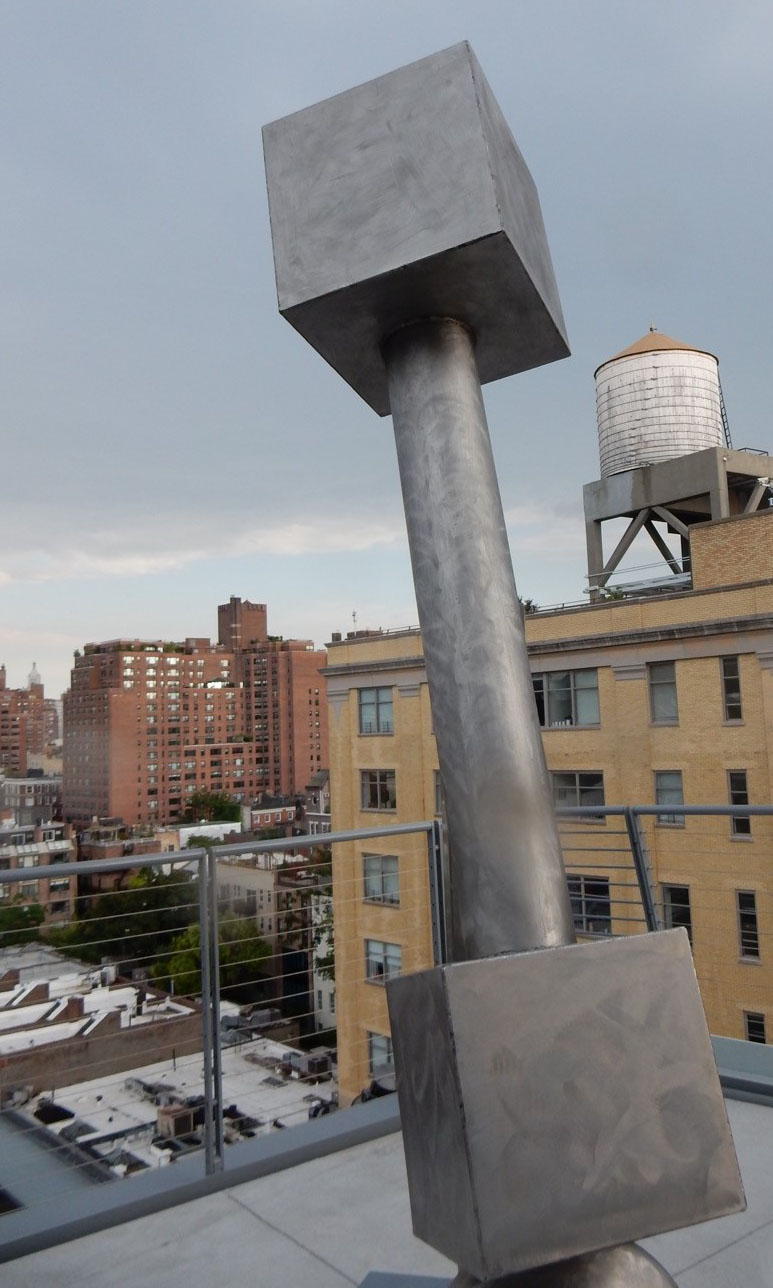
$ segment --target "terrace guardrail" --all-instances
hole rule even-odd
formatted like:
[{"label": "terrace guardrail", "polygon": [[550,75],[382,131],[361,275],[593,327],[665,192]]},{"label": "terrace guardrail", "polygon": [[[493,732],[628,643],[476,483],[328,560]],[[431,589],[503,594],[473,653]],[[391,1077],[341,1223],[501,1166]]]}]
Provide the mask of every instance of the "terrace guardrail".
[{"label": "terrace guardrail", "polygon": [[[447,960],[442,824],[435,820],[296,837],[194,845],[186,850],[88,861],[36,863],[25,847],[0,847],[0,1259],[56,1241],[101,1219],[117,1220],[190,1197],[197,1186],[220,1187],[337,1147],[398,1126],[396,1103],[388,1098],[345,1109],[338,1105],[335,1031],[339,1007],[333,991],[332,880],[335,846],[353,846],[370,861],[352,878],[337,877],[335,913],[344,920],[372,906],[429,917],[431,949],[421,966]],[[768,869],[773,830],[773,806],[691,806],[672,801],[642,806],[590,805],[557,811],[575,926],[580,939],[683,926],[690,936],[698,977],[732,1094],[744,1087],[773,1091],[773,1080],[760,1065],[773,1017],[773,903]],[[359,982],[380,983],[398,968],[392,944],[373,939],[352,945],[342,936],[337,952],[352,952]],[[391,1053],[387,1038],[353,1073],[363,1092],[388,1090]],[[426,890],[427,902],[409,910],[406,891]],[[400,852],[401,882],[398,895],[389,851]]]}]

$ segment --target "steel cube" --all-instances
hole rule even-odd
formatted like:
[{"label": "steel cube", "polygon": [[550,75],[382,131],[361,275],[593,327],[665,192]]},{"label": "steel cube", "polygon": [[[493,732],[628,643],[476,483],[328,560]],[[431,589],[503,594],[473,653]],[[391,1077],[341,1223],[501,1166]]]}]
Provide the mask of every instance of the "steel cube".
[{"label": "steel cube", "polygon": [[464,42],[265,126],[263,132],[279,310],[379,415],[390,411],[381,344],[384,338],[408,321],[445,315],[466,323],[475,333],[481,382],[491,381],[568,355],[564,324],[535,185],[471,48]]},{"label": "steel cube", "polygon": [[441,967],[389,982],[388,993],[414,1232],[480,1280],[520,1271],[740,1210],[746,1204],[685,930],[675,930],[596,943],[549,949]]}]

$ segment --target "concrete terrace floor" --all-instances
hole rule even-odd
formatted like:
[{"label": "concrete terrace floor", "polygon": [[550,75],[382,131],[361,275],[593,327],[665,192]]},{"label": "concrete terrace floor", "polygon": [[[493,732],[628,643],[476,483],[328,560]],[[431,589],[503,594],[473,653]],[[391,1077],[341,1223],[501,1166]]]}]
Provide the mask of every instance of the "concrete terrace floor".
[{"label": "concrete terrace floor", "polygon": [[[156,1288],[189,1288],[213,1284],[220,1288],[242,1288],[245,1284],[291,1288],[446,1288],[456,1268],[412,1236],[401,1136],[393,1134],[7,1263],[1,1269],[3,1288],[34,1288],[49,1281],[59,1288],[127,1288],[149,1284]],[[747,1212],[644,1241],[683,1288],[773,1288],[773,1110],[762,1105],[732,1100],[727,1103],[748,1200]]]}]

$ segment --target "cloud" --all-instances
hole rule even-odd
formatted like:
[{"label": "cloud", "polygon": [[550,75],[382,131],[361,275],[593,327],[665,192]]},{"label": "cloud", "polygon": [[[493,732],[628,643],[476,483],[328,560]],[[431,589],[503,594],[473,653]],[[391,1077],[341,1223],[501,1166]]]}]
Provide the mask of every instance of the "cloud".
[{"label": "cloud", "polygon": [[532,506],[515,506],[504,511],[512,551],[538,555],[549,561],[556,561],[585,555],[585,532],[583,519],[576,513],[552,513],[546,509]]},{"label": "cloud", "polygon": [[68,651],[79,644],[80,640],[76,633],[69,633],[48,630],[38,627],[33,629],[8,626],[0,626],[0,646],[17,647],[25,646],[32,650],[31,655],[35,654],[35,649],[41,647],[47,648],[51,647],[62,648]]},{"label": "cloud", "polygon": [[[398,510],[375,518],[352,511],[334,518],[325,515],[234,527],[234,516],[216,514],[211,531],[202,531],[202,516],[164,514],[154,522],[139,521],[133,526],[123,522],[115,528],[100,525],[73,535],[69,543],[59,547],[52,536],[50,548],[29,549],[6,555],[4,567],[0,568],[0,584],[95,580],[103,578],[140,578],[176,572],[206,560],[262,556],[293,558],[344,554],[378,549],[404,550],[407,543],[404,517]],[[584,550],[584,529],[581,517],[574,513],[552,513],[539,506],[515,505],[504,512],[512,551],[538,555],[556,561]]]},{"label": "cloud", "polygon": [[40,549],[7,556],[5,567],[0,570],[0,583],[92,580],[107,577],[134,578],[174,572],[204,560],[260,555],[294,557],[359,552],[377,547],[398,548],[406,544],[403,520],[383,518],[373,520],[351,514],[341,518],[282,522],[244,529],[236,533],[223,521],[224,537],[208,534],[209,540],[201,543],[201,523],[197,524],[197,543],[188,545],[185,539],[188,522],[184,517],[175,532],[175,521],[167,522],[168,531],[147,525],[129,529],[123,524],[120,531],[100,530],[82,534],[78,543],[55,551]]},{"label": "cloud", "polygon": [[325,554],[367,550],[377,546],[387,547],[405,545],[406,540],[403,520],[364,520],[353,516],[345,520],[280,524],[273,528],[251,530],[243,534],[229,553],[234,554],[249,554],[253,553],[287,555]]}]

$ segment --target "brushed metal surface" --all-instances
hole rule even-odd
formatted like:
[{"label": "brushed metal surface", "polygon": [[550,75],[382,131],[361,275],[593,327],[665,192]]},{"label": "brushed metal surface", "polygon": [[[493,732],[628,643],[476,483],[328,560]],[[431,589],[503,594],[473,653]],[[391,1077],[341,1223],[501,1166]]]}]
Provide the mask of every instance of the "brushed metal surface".
[{"label": "brushed metal surface", "polygon": [[676,1281],[651,1255],[633,1243],[602,1250],[533,1270],[482,1281],[475,1278],[462,1271],[452,1281],[448,1288],[676,1288]]},{"label": "brushed metal surface", "polygon": [[381,416],[389,413],[388,391],[379,346],[385,335],[418,316],[457,316],[477,334],[480,377],[485,383],[568,355],[565,329],[535,184],[469,45],[464,42],[265,126],[263,136],[279,308],[285,317]]},{"label": "brushed metal surface", "polygon": [[[530,1269],[736,1211],[744,1206],[743,1190],[685,931],[679,930],[453,965],[392,981],[387,987],[403,1126],[415,1233],[482,1281]],[[444,1140],[446,1203],[431,1209],[414,1202],[429,1167],[424,1123],[443,1123],[454,1082],[464,1123],[464,1149],[450,1135]],[[442,979],[454,1072],[437,1093],[432,1076],[417,1080],[415,1067],[433,1068],[438,1029],[437,976]],[[473,1200],[450,1208],[469,1182]],[[430,1028],[427,996],[431,987],[433,1002]]]},{"label": "brushed metal surface", "polygon": [[[654,1080],[661,1097],[641,1093],[626,1111],[619,1090],[642,1026],[628,1022],[622,983],[599,1014],[592,1001],[608,963],[567,1010],[554,996],[560,954],[573,954],[571,977],[586,975],[574,933],[480,384],[568,355],[558,296],[534,183],[468,44],[464,43],[264,128],[264,146],[280,311],[380,415],[392,410],[451,842],[451,938],[457,966],[388,985],[398,1065],[412,1210],[417,1233],[473,1273],[489,1276],[571,1257],[681,1223],[738,1207],[739,1183],[725,1118],[723,1137],[711,1081],[702,1068],[695,1090],[696,1052],[682,1052],[677,1079],[666,1057]],[[462,959],[547,946],[554,951],[466,964]],[[567,1087],[574,1088],[588,1123],[573,1124]],[[599,1050],[578,1062],[586,1021]],[[696,1149],[685,1148],[684,1122],[700,1128]],[[669,971],[649,958],[643,964],[660,981]],[[657,1200],[648,1193],[675,1166]],[[609,1267],[589,1283],[616,1283]],[[615,1254],[634,1265],[637,1249],[624,1249]],[[549,1072],[555,1064],[563,1074],[560,1088]],[[571,1165],[555,1161],[563,1145]]]},{"label": "brushed metal surface", "polygon": [[[401,1015],[410,1010],[411,1033],[421,1027],[425,1040],[400,1067],[403,1086],[400,1107],[414,1233],[432,1244],[431,1232],[441,1238],[446,1254],[459,1265],[478,1264],[481,1252],[470,1168],[464,1165],[467,1151],[462,1090],[458,1083],[444,977],[438,971],[422,973],[420,986],[400,994]],[[403,1105],[422,1108],[420,1113],[405,1117]]]},{"label": "brushed metal surface", "polygon": [[573,942],[575,936],[525,644],[522,613],[517,594],[472,339],[465,326],[445,319],[402,328],[385,346],[399,468],[440,767],[444,785],[449,837],[451,958],[455,961],[504,952]]}]

